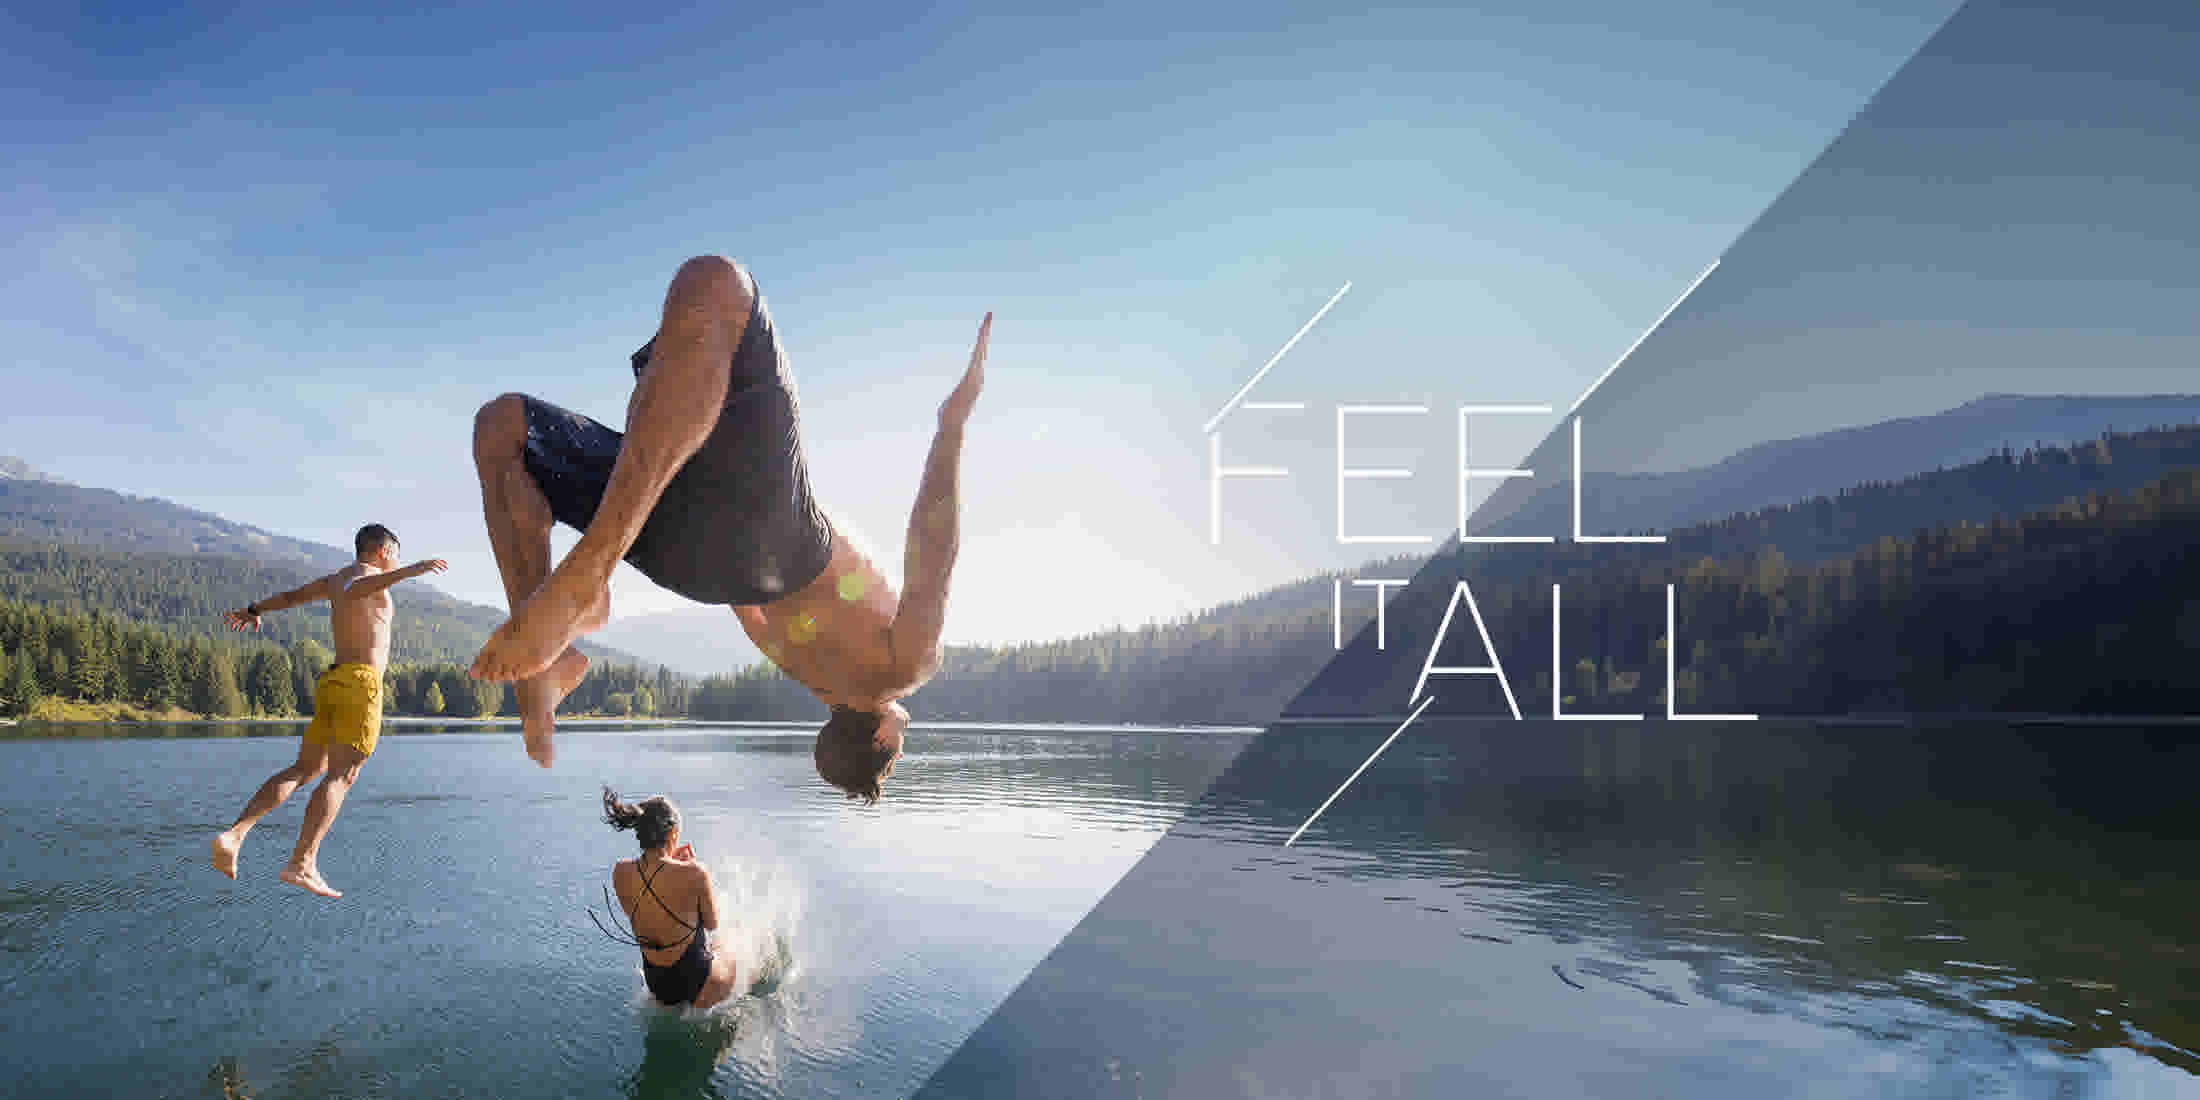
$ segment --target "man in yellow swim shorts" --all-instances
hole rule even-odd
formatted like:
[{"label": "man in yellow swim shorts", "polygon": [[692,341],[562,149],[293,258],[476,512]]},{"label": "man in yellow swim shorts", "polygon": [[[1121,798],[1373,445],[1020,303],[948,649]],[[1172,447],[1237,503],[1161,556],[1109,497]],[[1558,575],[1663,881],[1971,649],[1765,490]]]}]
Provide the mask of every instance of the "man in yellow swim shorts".
[{"label": "man in yellow swim shorts", "polygon": [[341,570],[224,615],[232,629],[258,629],[263,613],[328,600],[336,661],[319,680],[313,701],[314,717],[304,733],[297,760],[264,782],[234,823],[211,841],[212,865],[234,880],[241,843],[259,819],[282,803],[300,784],[327,773],[310,798],[292,858],[279,874],[281,880],[330,899],[342,896],[323,879],[317,867],[318,849],[367,757],[375,750],[381,722],[382,676],[390,641],[394,605],[388,590],[403,580],[448,568],[442,559],[430,559],[396,569],[399,541],[385,526],[370,523],[355,535],[356,561]]}]

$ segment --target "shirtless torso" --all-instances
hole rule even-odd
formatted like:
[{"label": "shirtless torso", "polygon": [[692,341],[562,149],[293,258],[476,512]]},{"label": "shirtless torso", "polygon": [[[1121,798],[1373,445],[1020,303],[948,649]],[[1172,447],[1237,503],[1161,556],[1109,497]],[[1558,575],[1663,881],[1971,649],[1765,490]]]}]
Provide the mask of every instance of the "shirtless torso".
[{"label": "shirtless torso", "polygon": [[806,686],[823,704],[875,709],[912,692],[917,685],[906,682],[912,677],[896,674],[892,628],[899,606],[898,596],[876,565],[844,536],[836,535],[831,559],[824,573],[796,592],[766,605],[734,605],[733,613],[752,642],[789,677]]},{"label": "shirtless torso", "polygon": [[394,614],[394,601],[388,588],[381,588],[358,596],[347,591],[355,581],[378,575],[386,571],[360,563],[356,563],[323,580],[330,589],[330,611],[335,663],[363,663],[378,670],[386,666]]}]

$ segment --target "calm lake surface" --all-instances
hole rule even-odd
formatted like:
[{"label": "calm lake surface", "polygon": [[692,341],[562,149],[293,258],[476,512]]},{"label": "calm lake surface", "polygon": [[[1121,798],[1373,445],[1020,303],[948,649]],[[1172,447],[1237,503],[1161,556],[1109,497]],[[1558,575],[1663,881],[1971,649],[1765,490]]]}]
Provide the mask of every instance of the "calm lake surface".
[{"label": "calm lake surface", "polygon": [[1438,721],[1413,724],[1290,847],[1284,843],[1396,727],[1286,724],[1259,737],[926,1086],[919,1096],[1174,1097],[2053,1097],[2200,1097],[2200,725],[2022,723],[1983,720],[1897,724]]},{"label": "calm lake surface", "polygon": [[[346,898],[328,904],[275,882],[304,802],[298,795],[253,834],[237,884],[205,867],[205,839],[296,746],[290,737],[0,740],[0,946],[7,961],[0,1058],[31,1071],[19,1094],[188,1096],[1671,1097],[2188,1097],[2200,1094],[2200,729],[1967,723],[1892,726],[1424,722],[1408,730],[1291,848],[1282,843],[1392,729],[1387,726],[1282,726],[1265,734],[920,730],[878,807],[849,804],[815,779],[803,730],[568,731],[554,772],[534,768],[511,732],[388,736],[337,823],[322,864]],[[730,943],[769,974],[765,985],[715,1016],[687,1019],[648,1006],[634,957],[589,923],[607,869],[634,841],[596,822],[599,783],[673,796],[729,893]]]},{"label": "calm lake surface", "polygon": [[[544,772],[525,758],[516,731],[421,734],[389,729],[324,845],[323,872],[346,896],[329,903],[277,882],[310,789],[302,790],[251,834],[234,884],[207,866],[206,844],[266,776],[296,755],[296,726],[277,736],[207,736],[212,727],[164,727],[121,738],[36,739],[38,728],[9,729],[0,744],[0,1061],[22,1073],[9,1095],[219,1097],[909,1096],[1250,739],[1245,733],[914,731],[883,802],[865,809],[817,780],[804,730],[561,730],[556,769]],[[769,985],[701,1020],[667,1014],[646,1000],[635,950],[609,942],[588,917],[613,861],[634,854],[635,840],[600,823],[600,783],[631,797],[664,792],[682,807],[687,835],[729,896],[718,944],[770,963]]]}]

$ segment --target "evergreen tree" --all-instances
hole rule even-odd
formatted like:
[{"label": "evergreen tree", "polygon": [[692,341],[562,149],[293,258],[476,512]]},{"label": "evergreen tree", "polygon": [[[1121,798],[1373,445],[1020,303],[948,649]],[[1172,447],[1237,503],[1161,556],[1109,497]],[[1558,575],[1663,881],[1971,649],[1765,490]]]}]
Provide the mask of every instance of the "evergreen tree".
[{"label": "evergreen tree", "polygon": [[507,684],[501,681],[476,680],[469,677],[464,680],[474,693],[476,715],[482,717],[495,716],[504,706],[508,695]]},{"label": "evergreen tree", "polygon": [[290,716],[297,711],[298,703],[294,694],[292,673],[287,655],[280,649],[267,648],[256,651],[250,660],[247,677],[246,694],[251,707],[259,713],[275,717]]},{"label": "evergreen tree", "polygon": [[149,667],[147,692],[144,697],[147,704],[156,709],[165,709],[179,704],[183,697],[183,685],[176,648],[159,639],[149,639],[146,661]]},{"label": "evergreen tree", "polygon": [[294,694],[298,700],[307,701],[313,698],[320,678],[333,662],[333,652],[313,638],[301,638],[290,645],[288,655],[292,673]]},{"label": "evergreen tree", "polygon": [[11,714],[18,717],[28,715],[35,707],[41,695],[29,651],[19,651],[12,659],[7,685],[8,704]]},{"label": "evergreen tree", "polygon": [[481,716],[481,697],[474,689],[474,683],[457,666],[440,666],[437,671],[436,681],[445,701],[445,714],[458,718],[472,718]]},{"label": "evergreen tree", "polygon": [[105,654],[99,652],[98,634],[85,619],[70,619],[63,628],[66,648],[70,656],[71,680],[67,691],[71,698],[86,701],[95,700],[104,684],[105,676],[104,672]]},{"label": "evergreen tree", "polygon": [[210,646],[203,638],[189,638],[178,647],[179,704],[200,715],[208,715],[213,713],[208,689],[210,685]]},{"label": "evergreen tree", "polygon": [[44,674],[40,679],[40,695],[63,696],[73,691],[74,683],[67,651],[57,646],[49,648]]},{"label": "evergreen tree", "polygon": [[210,649],[207,660],[207,675],[200,712],[210,717],[229,718],[244,715],[249,709],[245,696],[238,684],[235,663],[230,653],[222,649]]}]

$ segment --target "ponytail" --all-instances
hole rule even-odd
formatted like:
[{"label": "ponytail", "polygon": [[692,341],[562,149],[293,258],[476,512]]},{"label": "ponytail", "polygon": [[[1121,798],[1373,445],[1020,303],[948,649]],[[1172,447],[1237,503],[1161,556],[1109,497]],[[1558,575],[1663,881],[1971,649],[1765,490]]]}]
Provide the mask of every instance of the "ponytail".
[{"label": "ponytail", "polygon": [[647,849],[662,847],[679,822],[679,814],[669,801],[660,796],[645,799],[638,803],[622,803],[610,787],[603,788],[604,821],[618,831],[635,830],[641,847]]},{"label": "ponytail", "polygon": [[617,830],[623,831],[635,829],[642,817],[641,811],[634,805],[620,802],[612,789],[605,785],[603,789],[604,820]]}]

